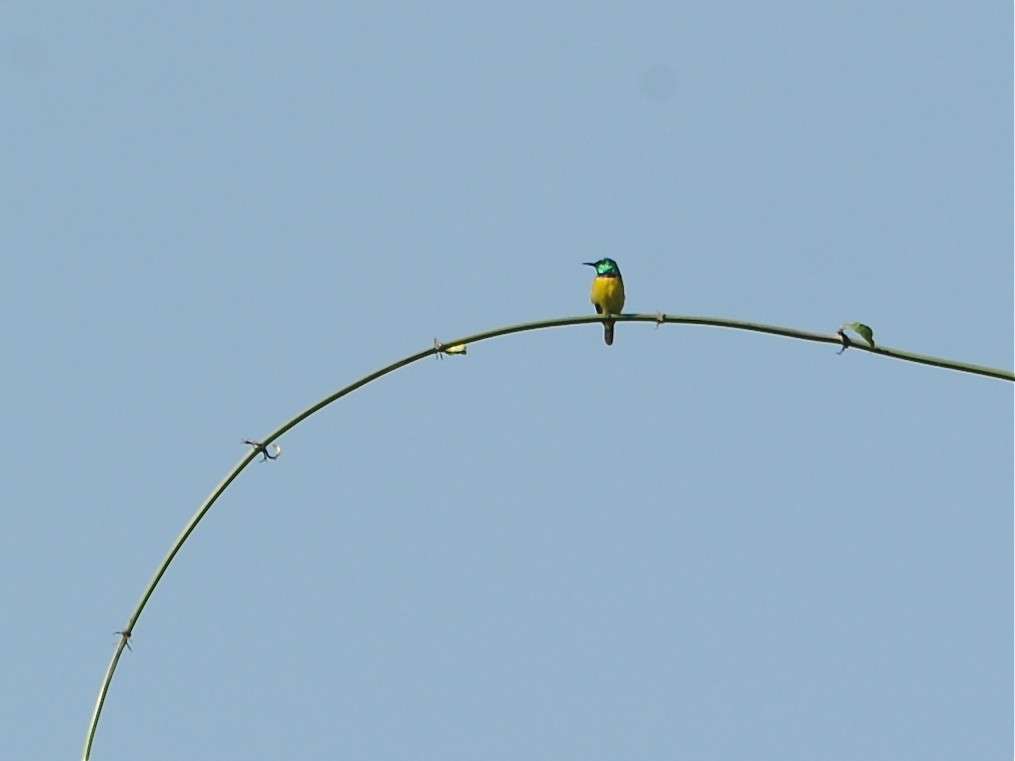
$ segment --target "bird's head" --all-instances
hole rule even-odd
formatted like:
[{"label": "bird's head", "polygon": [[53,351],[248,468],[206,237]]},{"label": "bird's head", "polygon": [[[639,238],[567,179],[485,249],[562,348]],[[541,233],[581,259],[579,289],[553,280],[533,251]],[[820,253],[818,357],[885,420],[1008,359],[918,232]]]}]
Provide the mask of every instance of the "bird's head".
[{"label": "bird's head", "polygon": [[613,276],[620,277],[619,267],[615,261],[609,258],[604,258],[594,262],[585,262],[584,265],[595,267],[597,276],[604,276],[608,277]]}]

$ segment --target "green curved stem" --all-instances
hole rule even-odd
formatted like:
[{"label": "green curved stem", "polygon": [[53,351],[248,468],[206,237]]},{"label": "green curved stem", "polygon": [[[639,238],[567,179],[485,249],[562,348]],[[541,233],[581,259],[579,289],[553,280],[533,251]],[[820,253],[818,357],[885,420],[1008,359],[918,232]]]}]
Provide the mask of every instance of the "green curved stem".
[{"label": "green curved stem", "polygon": [[[189,521],[160,564],[123,629],[102,683],[87,731],[83,759],[88,761],[106,696],[121,655],[128,643],[134,628],[155,589],[185,542],[217,500],[246,467],[262,453],[262,449],[254,448],[235,465],[212,491]],[[408,356],[384,367],[340,389],[304,410],[272,432],[259,445],[266,448],[301,422],[346,395],[394,371],[425,358],[440,354],[444,348],[462,344],[468,345],[510,334],[548,328],[602,322],[607,317],[583,316],[538,321],[504,327],[459,338]],[[657,324],[675,324],[698,325],[751,331],[815,342],[844,345],[840,334],[805,331],[751,322],[706,317],[633,314],[610,316],[618,322],[649,322]],[[858,342],[850,342],[848,347],[887,357],[1015,382],[1015,373],[1008,371],[915,354],[881,347],[870,347]]]}]

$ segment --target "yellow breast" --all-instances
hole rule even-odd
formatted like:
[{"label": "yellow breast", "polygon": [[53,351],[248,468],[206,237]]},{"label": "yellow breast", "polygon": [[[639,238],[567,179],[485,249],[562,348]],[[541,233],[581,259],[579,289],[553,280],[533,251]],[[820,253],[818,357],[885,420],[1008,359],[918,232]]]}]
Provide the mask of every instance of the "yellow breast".
[{"label": "yellow breast", "polygon": [[596,307],[597,313],[621,314],[624,304],[625,298],[623,280],[619,277],[607,277],[597,276],[593,282],[591,294],[591,301]]}]

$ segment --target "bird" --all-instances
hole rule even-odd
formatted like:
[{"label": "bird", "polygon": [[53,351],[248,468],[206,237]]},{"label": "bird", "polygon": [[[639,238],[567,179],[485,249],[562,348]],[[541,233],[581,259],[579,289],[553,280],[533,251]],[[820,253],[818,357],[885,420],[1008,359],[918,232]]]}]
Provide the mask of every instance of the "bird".
[{"label": "bird", "polygon": [[[596,270],[596,276],[593,281],[591,293],[591,301],[595,307],[597,314],[604,314],[609,315],[620,314],[625,302],[625,296],[623,280],[618,265],[613,259],[604,258],[594,262],[583,262],[584,266],[593,266]],[[604,339],[607,346],[612,345],[614,332],[614,321],[607,318],[604,322]]]}]

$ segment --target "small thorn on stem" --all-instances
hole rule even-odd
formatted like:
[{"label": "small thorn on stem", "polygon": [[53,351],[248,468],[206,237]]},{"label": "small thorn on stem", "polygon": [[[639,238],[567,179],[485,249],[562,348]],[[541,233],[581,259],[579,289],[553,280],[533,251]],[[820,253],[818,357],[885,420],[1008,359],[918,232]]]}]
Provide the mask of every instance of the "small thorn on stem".
[{"label": "small thorn on stem", "polygon": [[131,630],[124,630],[120,631],[114,632],[114,634],[120,636],[123,642],[127,649],[132,651],[129,641],[132,635]]},{"label": "small thorn on stem", "polygon": [[[261,462],[278,459],[281,452],[281,446],[277,444],[273,443],[269,445],[259,442],[245,439],[242,443],[249,445],[262,455]],[[269,446],[273,449],[273,454],[267,450]]]}]

